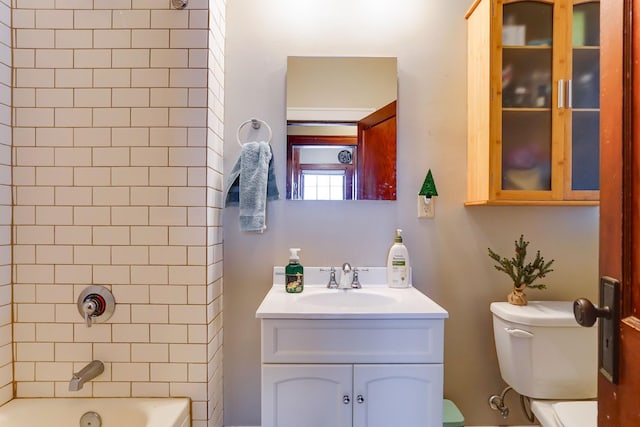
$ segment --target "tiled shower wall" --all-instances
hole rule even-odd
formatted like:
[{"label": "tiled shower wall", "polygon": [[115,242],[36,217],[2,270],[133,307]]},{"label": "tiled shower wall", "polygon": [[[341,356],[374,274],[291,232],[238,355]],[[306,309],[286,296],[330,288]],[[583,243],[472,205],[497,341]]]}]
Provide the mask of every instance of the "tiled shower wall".
[{"label": "tiled shower wall", "polygon": [[[14,85],[13,102],[14,263],[13,318],[16,397],[71,396],[191,396],[194,426],[222,426],[222,256],[221,219],[223,63],[225,0],[190,0],[186,10],[171,9],[169,0],[13,0]],[[104,284],[111,288],[118,304],[110,322],[87,327],[76,308],[77,295],[89,284]],[[68,378],[93,358],[105,362],[105,372],[78,392],[68,392]]]},{"label": "tiled shower wall", "polygon": [[13,392],[12,383],[13,373],[11,345],[12,340],[11,321],[11,191],[11,115],[10,107],[11,103],[11,12],[9,0],[1,0],[0,5],[0,405],[12,398]]}]

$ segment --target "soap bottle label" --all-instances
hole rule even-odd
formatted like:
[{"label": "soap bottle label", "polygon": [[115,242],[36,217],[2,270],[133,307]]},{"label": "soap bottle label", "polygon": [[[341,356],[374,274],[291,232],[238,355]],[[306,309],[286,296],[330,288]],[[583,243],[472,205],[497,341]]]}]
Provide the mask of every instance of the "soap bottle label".
[{"label": "soap bottle label", "polygon": [[286,274],[286,291],[290,293],[298,293],[302,292],[303,288],[303,275],[301,272],[297,272],[293,274]]}]

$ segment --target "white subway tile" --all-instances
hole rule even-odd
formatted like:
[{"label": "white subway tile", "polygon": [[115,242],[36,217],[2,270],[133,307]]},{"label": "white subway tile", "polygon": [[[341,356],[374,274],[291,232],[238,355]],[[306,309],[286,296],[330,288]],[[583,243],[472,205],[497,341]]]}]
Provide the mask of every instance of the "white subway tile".
[{"label": "white subway tile", "polygon": [[149,146],[149,129],[145,128],[112,128],[112,146]]},{"label": "white subway tile", "polygon": [[35,95],[36,91],[34,88],[13,88],[13,107],[36,107],[36,99]]},{"label": "white subway tile", "polygon": [[73,264],[73,246],[55,245],[37,245],[35,248],[35,259],[38,264]]},{"label": "white subway tile", "polygon": [[172,29],[170,33],[170,44],[171,48],[195,48],[206,49],[208,40],[208,31],[205,29]]},{"label": "white subway tile", "polygon": [[154,284],[163,285],[168,283],[168,266],[131,266],[131,284],[138,284],[143,285]]},{"label": "white subway tile", "polygon": [[[32,323],[45,322],[55,322],[54,309],[54,304],[47,304],[39,303],[37,304],[17,304],[14,309],[15,310],[16,322],[28,322]],[[49,358],[38,359],[26,357],[19,357],[20,360],[52,360]]]},{"label": "white subway tile", "polygon": [[169,344],[159,344],[151,343],[147,344],[139,343],[133,343],[131,346],[131,361],[136,362],[147,362],[151,363],[158,362],[169,362]]},{"label": "white subway tile", "polygon": [[26,48],[34,48],[49,49],[54,47],[54,38],[55,30],[49,29],[15,29],[15,47],[23,49]]},{"label": "white subway tile", "polygon": [[[203,68],[211,70],[213,68],[213,64],[209,64],[208,59],[208,49],[189,49],[189,68]],[[224,81],[222,76],[220,81]],[[222,96],[219,97],[222,98]]]},{"label": "white subway tile", "polygon": [[41,126],[45,127],[54,125],[54,108],[14,108],[15,120],[15,125],[21,127],[37,127]]},{"label": "white subway tile", "polygon": [[197,325],[192,324],[188,325],[189,333],[189,343],[208,343],[207,325]]},{"label": "white subway tile", "polygon": [[166,225],[171,226],[182,225],[186,225],[187,221],[186,213],[186,208],[182,207],[153,207],[149,207],[149,225]]},{"label": "white subway tile", "polygon": [[135,397],[164,397],[169,396],[169,387],[168,383],[155,382],[147,383],[149,382],[139,383],[134,382],[131,384],[132,396]]},{"label": "white subway tile", "polygon": [[94,0],[93,5],[93,9],[109,9],[107,10],[116,9],[131,9],[131,0]]},{"label": "white subway tile", "polygon": [[107,107],[111,106],[111,89],[78,88],[74,90],[74,96],[73,101],[75,107]]},{"label": "white subway tile", "polygon": [[116,266],[94,265],[93,268],[93,283],[100,283],[125,284],[130,283],[130,271],[128,266]]},{"label": "white subway tile", "polygon": [[178,381],[179,382],[184,382],[188,381],[188,365],[185,363],[150,363],[150,380],[157,382],[163,381],[170,382]]},{"label": "white subway tile", "polygon": [[169,306],[169,322],[172,324],[207,324],[206,305],[174,305]]},{"label": "white subway tile", "polygon": [[89,246],[73,246],[73,264],[78,265],[110,264],[111,260],[111,252],[109,246],[98,246],[94,244]]},{"label": "white subway tile", "polygon": [[17,382],[16,385],[16,397],[20,398],[41,397],[54,397],[54,382]]},{"label": "white subway tile", "polygon": [[55,277],[56,283],[65,283],[69,284],[80,283],[92,283],[92,270],[96,268],[89,265],[55,265]]},{"label": "white subway tile", "polygon": [[34,381],[35,377],[35,362],[30,362],[14,361],[13,366],[14,364],[14,377],[15,381],[26,382]]},{"label": "white subway tile", "polygon": [[36,90],[35,94],[36,106],[39,107],[73,107],[73,89],[64,89],[42,88]]},{"label": "white subway tile", "polygon": [[73,145],[77,147],[88,146],[92,147],[109,146],[110,144],[110,129],[106,128],[75,128],[73,131]]},{"label": "white subway tile", "polygon": [[170,76],[170,87],[207,87],[207,68],[201,69],[171,69]]},{"label": "white subway tile", "polygon": [[149,167],[150,185],[159,186],[187,186],[187,169],[183,167]]},{"label": "white subway tile", "polygon": [[130,187],[93,187],[93,204],[97,206],[126,206],[130,204]]},{"label": "white subway tile", "polygon": [[42,29],[70,29],[74,27],[73,16],[73,11],[69,10],[54,10],[40,9],[35,11],[35,23],[37,28]]},{"label": "white subway tile", "polygon": [[149,263],[149,248],[146,246],[116,246],[112,248],[112,259],[111,261],[113,265],[145,265]]},{"label": "white subway tile", "polygon": [[207,265],[207,247],[201,247],[189,246],[188,249],[188,265]]},{"label": "white subway tile", "polygon": [[188,220],[187,225],[192,226],[206,226],[208,217],[207,214],[207,209],[203,207],[188,207]]},{"label": "white subway tile", "polygon": [[70,225],[74,223],[74,218],[72,208],[64,206],[38,206],[36,209],[36,223],[39,225]]},{"label": "white subway tile", "polygon": [[148,225],[149,221],[148,207],[137,207],[112,207],[112,225]]},{"label": "white subway tile", "polygon": [[206,189],[203,187],[173,187],[169,189],[169,206],[203,206],[206,202]]},{"label": "white subway tile", "polygon": [[[150,264],[155,265],[186,265],[186,258],[187,248],[183,246],[150,246]],[[172,293],[176,291],[173,289]]]},{"label": "white subway tile", "polygon": [[73,50],[69,49],[35,49],[35,68],[73,68]]},{"label": "white subway tile", "polygon": [[[14,264],[36,264],[36,250],[35,252],[36,245],[18,245],[14,244],[13,251],[13,260]],[[34,302],[32,301],[20,301],[23,302]],[[15,293],[13,294],[14,298],[15,298]]]},{"label": "white subway tile", "polygon": [[[76,148],[57,147],[55,150],[55,166],[91,166],[91,149],[82,147]],[[77,110],[75,109],[63,109],[70,115],[72,112],[67,110]]]},{"label": "white subway tile", "polygon": [[207,90],[203,88],[202,89],[197,88],[193,89],[189,89],[189,96],[188,107],[199,107],[206,108],[208,101],[208,97],[207,99],[208,94]]},{"label": "white subway tile", "polygon": [[189,100],[189,93],[187,88],[153,88],[151,91],[150,105],[156,107],[187,107]]},{"label": "white subway tile", "polygon": [[67,361],[71,362],[88,361],[92,360],[92,345],[89,343],[59,343],[54,343],[55,349],[55,361]]},{"label": "white subway tile", "polygon": [[77,244],[82,245],[87,244],[91,244],[92,230],[91,226],[55,226],[55,244]]},{"label": "white subway tile", "polygon": [[48,283],[46,284],[40,284],[36,285],[36,301],[38,304],[47,303],[66,303],[73,300],[73,286],[69,285],[55,284]]},{"label": "white subway tile", "polygon": [[98,127],[128,127],[131,123],[131,113],[129,108],[93,108],[93,126]]},{"label": "white subway tile", "polygon": [[[13,300],[14,304],[25,303],[35,303],[35,284],[24,284],[16,282],[13,287]],[[32,339],[24,339],[20,338],[17,334],[18,330],[14,327],[14,339],[17,341],[25,341],[27,340],[32,341]],[[18,325],[15,322],[14,325]]]},{"label": "white subway tile", "polygon": [[114,88],[112,91],[112,103],[113,107],[147,107],[149,104],[149,88]]},{"label": "white subway tile", "polygon": [[170,46],[169,29],[132,29],[132,39],[131,43],[133,48],[147,48],[151,49],[164,48],[169,48]]},{"label": "white subway tile", "polygon": [[73,169],[69,167],[38,167],[36,170],[36,185],[45,186],[49,185],[62,186],[69,186],[73,185]]},{"label": "white subway tile", "polygon": [[204,246],[206,243],[206,227],[170,227],[169,232],[169,245],[199,245]]},{"label": "white subway tile", "polygon": [[66,128],[36,128],[36,145],[43,147],[49,146],[50,147],[73,146],[73,130]]},{"label": "white subway tile", "polygon": [[31,9],[20,9],[14,8],[12,12],[12,27],[17,29],[28,28],[35,28],[35,10]]},{"label": "white subway tile", "polygon": [[74,185],[79,186],[105,186],[111,184],[111,168],[74,167]]},{"label": "white subway tile", "polygon": [[[88,108],[55,108],[55,127],[89,127],[92,123],[92,110]],[[68,163],[74,165],[81,165],[83,164],[78,164]]]},{"label": "white subway tile", "polygon": [[111,220],[110,209],[109,207],[94,207],[81,206],[73,208],[73,221],[75,225],[109,225]]},{"label": "white subway tile", "polygon": [[137,245],[168,245],[168,227],[154,226],[143,227],[137,226],[131,227],[131,243]]},{"label": "white subway tile", "polygon": [[169,125],[169,112],[167,108],[131,108],[131,126],[148,127],[163,127]]},{"label": "white subway tile", "polygon": [[91,3],[89,3],[84,0],[55,0],[55,9],[71,9],[73,10],[78,9],[91,9]]},{"label": "white subway tile", "polygon": [[74,324],[74,342],[84,342],[95,343],[99,342],[108,343],[112,341],[112,325],[108,323],[94,324],[89,329],[85,322],[84,322]]},{"label": "white subway tile", "polygon": [[144,186],[149,184],[149,170],[145,167],[118,167],[113,169],[112,185],[121,186]]},{"label": "white subway tile", "polygon": [[93,397],[130,397],[130,382],[95,382],[93,385]]},{"label": "white subway tile", "polygon": [[55,204],[68,206],[91,205],[92,203],[92,199],[91,188],[87,187],[55,187]]},{"label": "white subway tile", "polygon": [[74,68],[110,68],[112,65],[111,50],[107,49],[76,49],[74,52]]},{"label": "white subway tile", "polygon": [[208,10],[189,10],[189,28],[198,28],[209,29],[209,21]]},{"label": "white subway tile", "polygon": [[93,86],[93,71],[90,69],[55,69],[55,86],[59,88],[81,88],[79,87],[89,88]]},{"label": "white subway tile", "polygon": [[92,161],[94,166],[129,166],[129,148],[125,147],[95,147],[92,151]]},{"label": "white subway tile", "polygon": [[149,381],[149,363],[112,363],[112,381]]},{"label": "white subway tile", "polygon": [[75,10],[73,13],[73,23],[75,28],[87,28],[91,29],[104,28],[111,28],[112,24],[111,17],[111,12],[107,10]]},{"label": "white subway tile", "polygon": [[69,372],[73,372],[73,364],[69,362],[35,362],[35,381],[69,381]]},{"label": "white subway tile", "polygon": [[148,28],[150,24],[150,10],[113,10],[113,28]]},{"label": "white subway tile", "polygon": [[[168,152],[167,148],[161,147],[136,147],[131,149],[131,164],[135,166],[168,166]],[[164,198],[166,199],[166,189]]]},{"label": "white subway tile", "polygon": [[113,61],[112,66],[115,68],[149,68],[149,49],[113,49]]},{"label": "white subway tile", "polygon": [[35,325],[35,339],[40,342],[73,342],[73,325],[69,324],[55,323],[39,323]]},{"label": "white subway tile", "polygon": [[177,13],[173,10],[161,10],[157,9],[151,11],[151,28],[189,28],[189,15],[186,13]]},{"label": "white subway tile", "polygon": [[177,49],[174,48],[170,49],[151,49],[150,54],[150,64],[151,68],[187,68],[189,65],[189,53],[188,49]]},{"label": "white subway tile", "polygon": [[169,266],[169,283],[173,285],[175,284],[192,285],[205,283],[206,277],[206,267],[202,266]]},{"label": "white subway tile", "polygon": [[52,244],[54,241],[54,226],[16,226],[16,244]]},{"label": "white subway tile", "polygon": [[144,206],[166,206],[168,203],[167,188],[163,187],[131,187],[131,198],[130,203],[133,207],[137,205]]},{"label": "white subway tile", "polygon": [[155,146],[164,146],[168,147],[173,146],[186,146],[188,138],[187,130],[183,128],[152,128],[150,131],[150,145]]},{"label": "white subway tile", "polygon": [[111,29],[102,30],[97,28],[94,32],[94,48],[107,48],[114,49],[131,48],[131,30]]},{"label": "white subway tile", "polygon": [[129,362],[131,359],[131,344],[127,343],[96,343],[93,347],[93,358],[100,360],[107,360],[113,363],[116,362]]},{"label": "white subway tile", "polygon": [[67,30],[65,29],[55,29],[55,48],[72,48],[76,49],[85,48],[91,48],[93,44],[93,35],[92,30],[80,29]]},{"label": "white subway tile", "polygon": [[131,69],[131,87],[169,87],[169,69]]},{"label": "white subway tile", "polygon": [[108,88],[121,87],[128,87],[131,85],[132,79],[131,75],[132,71],[128,69],[117,69],[112,68],[108,69],[97,69],[93,70],[93,87],[104,87]]}]

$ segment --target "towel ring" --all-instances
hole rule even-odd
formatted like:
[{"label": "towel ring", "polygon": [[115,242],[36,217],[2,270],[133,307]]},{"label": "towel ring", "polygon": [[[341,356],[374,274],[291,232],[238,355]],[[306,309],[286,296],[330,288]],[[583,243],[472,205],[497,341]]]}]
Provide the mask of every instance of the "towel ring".
[{"label": "towel ring", "polygon": [[268,138],[267,142],[270,142],[272,138],[272,130],[268,123],[262,120],[254,118],[247,120],[240,124],[237,130],[236,138],[240,146],[244,146],[240,139],[240,131],[245,125],[251,124],[253,129],[257,130],[261,128],[261,124],[264,124],[268,131]]}]

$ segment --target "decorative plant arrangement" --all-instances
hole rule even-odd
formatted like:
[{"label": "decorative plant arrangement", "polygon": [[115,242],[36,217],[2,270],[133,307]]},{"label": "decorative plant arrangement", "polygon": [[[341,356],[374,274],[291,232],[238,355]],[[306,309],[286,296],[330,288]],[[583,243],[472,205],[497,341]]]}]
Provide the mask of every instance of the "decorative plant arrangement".
[{"label": "decorative plant arrangement", "polygon": [[511,293],[507,297],[508,302],[515,305],[527,305],[527,298],[524,292],[524,288],[546,289],[546,284],[533,284],[538,279],[544,278],[549,273],[554,270],[550,268],[555,259],[545,262],[538,249],[534,261],[525,264],[527,252],[527,247],[530,242],[525,240],[522,234],[519,239],[515,243],[515,256],[511,258],[502,257],[488,247],[488,255],[498,263],[494,267],[499,271],[506,273],[513,280],[513,288]]}]

